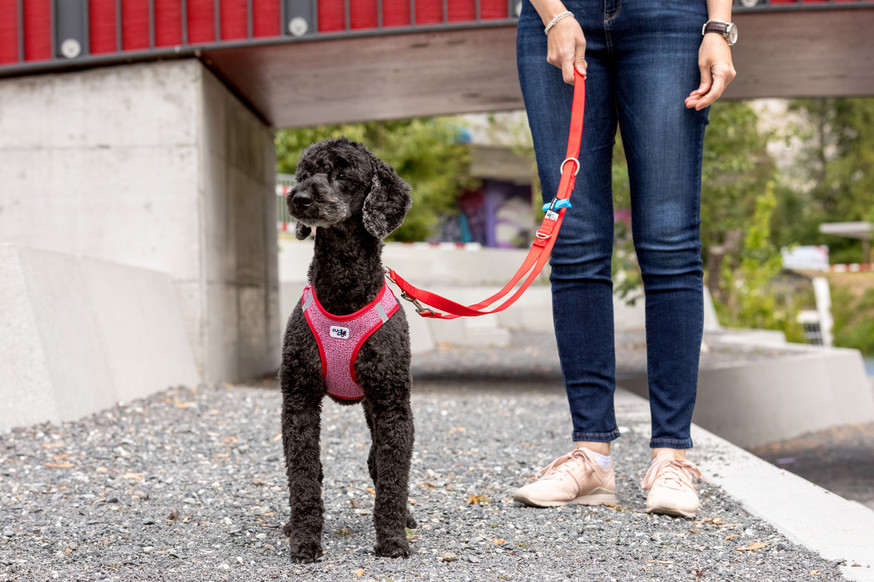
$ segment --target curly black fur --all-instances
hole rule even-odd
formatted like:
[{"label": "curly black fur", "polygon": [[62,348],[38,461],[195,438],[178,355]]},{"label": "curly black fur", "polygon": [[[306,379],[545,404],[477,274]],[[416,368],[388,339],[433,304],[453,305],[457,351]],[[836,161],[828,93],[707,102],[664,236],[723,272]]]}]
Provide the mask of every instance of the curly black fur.
[{"label": "curly black fur", "polygon": [[[288,210],[297,220],[297,238],[305,238],[316,228],[315,252],[308,276],[324,309],[336,315],[352,314],[374,300],[385,282],[381,261],[382,239],[398,227],[412,204],[408,185],[387,165],[362,146],[342,137],[313,144],[302,153],[297,169],[297,184],[287,198]],[[411,380],[409,332],[404,310],[400,309],[362,345],[355,366],[357,379],[366,394],[361,404],[373,439],[367,463],[376,493],[374,516],[377,556],[406,557],[410,553],[405,528],[417,526],[407,509],[409,472],[414,438],[413,418],[410,403]],[[319,445],[322,398],[327,394],[317,345],[298,302],[290,318],[285,331],[280,381],[283,395],[282,430],[292,515],[284,530],[290,539],[290,553],[292,562],[311,562],[320,559],[324,509],[321,496],[322,471]]]}]

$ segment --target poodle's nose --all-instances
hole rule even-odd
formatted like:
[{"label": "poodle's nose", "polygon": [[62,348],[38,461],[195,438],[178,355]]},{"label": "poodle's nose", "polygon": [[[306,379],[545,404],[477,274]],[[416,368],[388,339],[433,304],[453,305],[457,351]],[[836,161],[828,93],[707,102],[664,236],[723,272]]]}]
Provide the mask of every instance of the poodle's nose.
[{"label": "poodle's nose", "polygon": [[292,197],[292,201],[295,206],[303,207],[307,207],[313,203],[313,196],[309,190],[302,190],[294,193]]}]

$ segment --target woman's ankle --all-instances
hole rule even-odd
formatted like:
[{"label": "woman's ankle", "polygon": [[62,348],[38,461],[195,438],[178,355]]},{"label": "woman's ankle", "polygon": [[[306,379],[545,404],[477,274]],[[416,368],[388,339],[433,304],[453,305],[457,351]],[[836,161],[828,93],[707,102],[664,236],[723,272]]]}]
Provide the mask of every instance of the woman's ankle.
[{"label": "woman's ankle", "polygon": [[611,444],[608,442],[597,442],[579,441],[575,443],[576,448],[585,448],[591,451],[607,456],[611,456]]},{"label": "woman's ankle", "polygon": [[686,449],[655,448],[651,449],[651,458],[654,459],[661,453],[662,454],[672,453],[675,458],[681,458],[685,459],[687,457],[686,453]]}]

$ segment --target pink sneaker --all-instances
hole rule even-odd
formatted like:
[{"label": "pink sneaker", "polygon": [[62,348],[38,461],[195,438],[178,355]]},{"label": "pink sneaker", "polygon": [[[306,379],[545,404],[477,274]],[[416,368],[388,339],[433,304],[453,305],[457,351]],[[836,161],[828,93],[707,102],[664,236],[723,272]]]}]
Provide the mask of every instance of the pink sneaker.
[{"label": "pink sneaker", "polygon": [[641,484],[642,488],[649,491],[646,503],[646,512],[653,513],[689,517],[693,517],[699,508],[699,500],[694,481],[701,478],[701,472],[692,462],[684,458],[674,456],[673,451],[661,451],[655,458],[649,468]]},{"label": "pink sneaker", "polygon": [[590,450],[583,448],[577,448],[572,452],[557,459],[537,473],[537,480],[515,491],[514,499],[527,505],[542,507],[558,506],[569,504],[596,505],[609,505],[616,504],[614,471],[612,465],[606,470],[601,469]]}]

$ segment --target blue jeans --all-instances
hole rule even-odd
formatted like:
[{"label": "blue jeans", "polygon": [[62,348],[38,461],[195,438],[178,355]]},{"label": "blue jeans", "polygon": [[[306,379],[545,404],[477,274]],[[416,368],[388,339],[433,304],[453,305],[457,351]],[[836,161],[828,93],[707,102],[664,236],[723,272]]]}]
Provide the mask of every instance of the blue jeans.
[{"label": "blue jeans", "polygon": [[[702,270],[699,227],[702,150],[708,111],[686,110],[684,100],[699,84],[698,54],[702,25],[707,19],[706,0],[564,0],[586,34],[587,86],[583,137],[575,191],[551,257],[551,275],[555,332],[572,417],[574,441],[610,442],[619,436],[614,413],[615,365],[611,264],[614,229],[611,170],[613,146],[618,123],[626,153],[630,184],[633,241],[644,281],[648,377],[652,426],[651,447],[691,448],[690,427],[695,400],[703,323]],[[547,44],[543,23],[529,2],[524,2],[517,33],[518,69],[546,202],[556,193],[566,149],[573,87],[563,83],[560,69],[546,62]]]}]

